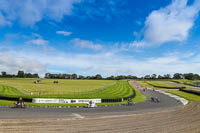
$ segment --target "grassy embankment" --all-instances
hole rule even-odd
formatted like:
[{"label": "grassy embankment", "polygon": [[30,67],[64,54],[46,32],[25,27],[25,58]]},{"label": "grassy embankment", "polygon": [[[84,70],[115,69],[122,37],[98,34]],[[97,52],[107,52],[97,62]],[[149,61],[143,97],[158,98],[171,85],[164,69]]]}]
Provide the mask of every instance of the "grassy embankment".
[{"label": "grassy embankment", "polygon": [[[200,81],[200,80],[188,80],[184,79],[180,79],[178,80],[171,80],[174,82],[187,85],[196,86],[200,87],[199,83]],[[196,84],[197,82],[198,84],[199,85]]]},{"label": "grassy embankment", "polygon": [[[127,97],[133,94],[133,90],[132,88],[127,81],[118,81],[98,80],[59,80],[59,84],[53,84],[54,80],[50,79],[44,79],[40,81],[42,82],[38,84],[34,84],[33,81],[37,79],[0,79],[0,96],[13,97],[17,97],[32,98],[36,97],[49,98],[80,98],[104,98],[106,99]],[[27,103],[27,105],[33,106],[37,105],[42,106],[69,106],[67,105],[74,106],[83,106],[86,104],[43,104]],[[12,105],[13,101],[0,100],[0,105]],[[137,90],[136,92],[137,96],[133,101],[136,102],[140,102],[141,100],[138,96],[142,96]],[[118,103],[106,103],[109,104],[125,104],[128,102],[126,101]],[[104,103],[102,103],[98,105],[104,105]]]}]

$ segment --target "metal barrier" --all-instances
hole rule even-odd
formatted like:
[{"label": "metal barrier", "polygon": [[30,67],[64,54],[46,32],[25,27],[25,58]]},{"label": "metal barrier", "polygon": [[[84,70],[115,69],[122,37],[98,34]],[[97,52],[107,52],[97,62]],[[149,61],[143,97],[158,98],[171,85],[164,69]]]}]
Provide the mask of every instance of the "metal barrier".
[{"label": "metal barrier", "polygon": [[[12,97],[0,96],[0,99],[3,100],[17,101],[20,99],[16,97]],[[28,98],[24,98],[22,99],[26,102],[32,102],[32,99]]]}]

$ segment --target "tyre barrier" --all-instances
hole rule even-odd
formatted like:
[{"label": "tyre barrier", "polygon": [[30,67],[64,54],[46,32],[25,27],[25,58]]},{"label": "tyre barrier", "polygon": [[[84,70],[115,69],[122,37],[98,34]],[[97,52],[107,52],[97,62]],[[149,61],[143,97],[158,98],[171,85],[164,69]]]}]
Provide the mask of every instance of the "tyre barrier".
[{"label": "tyre barrier", "polygon": [[193,94],[198,95],[200,96],[200,91],[190,90],[183,89],[179,89],[179,91],[181,91]]},{"label": "tyre barrier", "polygon": [[[12,97],[0,96],[0,99],[3,100],[16,101],[18,101],[20,99],[16,97]],[[32,102],[32,99],[30,98],[23,98],[23,101],[28,102]]]}]

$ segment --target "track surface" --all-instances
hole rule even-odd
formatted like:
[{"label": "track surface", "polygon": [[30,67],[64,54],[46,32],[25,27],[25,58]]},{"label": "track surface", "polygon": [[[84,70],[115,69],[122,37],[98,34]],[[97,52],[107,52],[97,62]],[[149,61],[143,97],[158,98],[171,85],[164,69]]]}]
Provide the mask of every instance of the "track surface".
[{"label": "track surface", "polygon": [[[72,108],[68,109],[64,108],[60,109],[52,108],[34,108],[20,109],[0,108],[0,132],[17,132],[21,131],[26,132],[67,132],[141,132],[183,132],[200,132],[200,103],[192,103],[183,107],[181,103],[169,97],[154,91],[148,90],[142,93],[148,97],[146,102],[136,104],[132,106],[101,107],[93,109],[81,108]],[[159,103],[154,103],[149,101],[150,96],[156,96],[162,101]],[[131,84],[140,88],[134,81]]]}]

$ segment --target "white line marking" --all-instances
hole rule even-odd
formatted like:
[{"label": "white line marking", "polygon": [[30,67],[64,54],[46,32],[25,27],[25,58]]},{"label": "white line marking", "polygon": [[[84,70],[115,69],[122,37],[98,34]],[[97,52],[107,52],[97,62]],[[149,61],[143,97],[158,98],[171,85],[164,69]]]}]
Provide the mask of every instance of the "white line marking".
[{"label": "white line marking", "polygon": [[73,116],[75,116],[75,118],[82,119],[86,118],[85,117],[81,115],[76,113],[72,113]]}]

